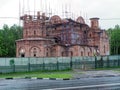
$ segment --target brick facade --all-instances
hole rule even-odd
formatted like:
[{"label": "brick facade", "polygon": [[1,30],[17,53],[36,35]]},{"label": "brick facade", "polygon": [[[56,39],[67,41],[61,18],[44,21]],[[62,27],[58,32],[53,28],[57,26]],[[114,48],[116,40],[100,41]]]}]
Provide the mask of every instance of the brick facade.
[{"label": "brick facade", "polygon": [[29,15],[25,15],[20,18],[22,21],[23,19],[23,39],[17,40],[16,43],[17,48],[16,51],[16,56],[19,57],[50,57],[69,56],[84,56],[103,55],[108,55],[109,53],[109,40],[107,35],[105,31],[99,28],[99,18],[91,18],[91,26],[89,26],[87,25],[82,17],[78,17],[76,21],[71,19],[61,19],[59,16],[55,15],[49,18],[43,13],[42,14],[38,12],[36,16]]}]

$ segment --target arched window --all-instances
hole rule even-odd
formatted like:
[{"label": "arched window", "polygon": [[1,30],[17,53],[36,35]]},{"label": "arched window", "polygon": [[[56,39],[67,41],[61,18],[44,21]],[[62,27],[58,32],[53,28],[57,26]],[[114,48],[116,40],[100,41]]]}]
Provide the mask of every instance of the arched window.
[{"label": "arched window", "polygon": [[62,56],[64,56],[64,52],[61,52]]},{"label": "arched window", "polygon": [[31,57],[39,57],[40,53],[40,49],[37,47],[33,47],[30,49],[30,53]]},{"label": "arched window", "polygon": [[92,20],[91,25],[93,28],[94,26],[94,22]]},{"label": "arched window", "polygon": [[84,31],[84,34],[87,34],[87,31]]},{"label": "arched window", "polygon": [[36,35],[36,31],[34,29],[34,35]]},{"label": "arched window", "polygon": [[[43,29],[42,31],[42,37],[44,34]],[[45,34],[48,36],[48,33]]]},{"label": "arched window", "polygon": [[91,56],[91,52],[92,54],[91,49],[90,47],[87,47],[86,51],[87,49],[87,55],[90,56]]},{"label": "arched window", "polygon": [[105,44],[104,46],[104,54],[105,52]]},{"label": "arched window", "polygon": [[28,35],[28,31],[26,31],[26,35]]},{"label": "arched window", "polygon": [[51,52],[52,50],[51,55],[52,56],[56,56],[56,48],[52,48]]},{"label": "arched window", "polygon": [[90,56],[90,52],[88,52],[88,56]]},{"label": "arched window", "polygon": [[83,56],[83,51],[81,51],[81,56]]},{"label": "arched window", "polygon": [[36,57],[37,51],[35,47],[33,50],[33,57]]},{"label": "arched window", "polygon": [[25,49],[23,48],[21,48],[19,52],[20,56],[21,57],[25,57]]},{"label": "arched window", "polygon": [[46,48],[46,56],[49,57],[50,55],[50,48]]},{"label": "arched window", "polygon": [[36,51],[36,48],[34,48],[34,51]]},{"label": "arched window", "polygon": [[80,47],[79,51],[80,49],[79,53],[80,51],[80,56],[84,56],[85,54],[85,47]]},{"label": "arched window", "polygon": [[47,58],[49,56],[47,51],[46,54]]},{"label": "arched window", "polygon": [[36,54],[34,52],[34,57],[36,57]]},{"label": "arched window", "polygon": [[91,34],[89,34],[89,37],[91,37]]},{"label": "arched window", "polygon": [[71,56],[73,56],[73,52],[72,51],[70,52]]}]

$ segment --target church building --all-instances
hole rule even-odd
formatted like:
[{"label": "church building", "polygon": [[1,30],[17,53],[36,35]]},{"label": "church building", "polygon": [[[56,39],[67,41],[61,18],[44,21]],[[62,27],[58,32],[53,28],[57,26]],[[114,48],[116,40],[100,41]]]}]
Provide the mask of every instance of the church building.
[{"label": "church building", "polygon": [[84,17],[79,16],[76,20],[74,20],[70,18],[61,18],[60,16],[56,15],[50,16],[52,17],[48,17],[43,13],[37,12],[37,14],[35,15],[28,15],[26,14],[20,17],[20,18],[23,22],[23,38],[16,41],[16,57],[65,57],[84,56],[105,55],[109,55],[109,39],[107,34],[105,30],[101,29],[99,26],[99,18],[95,17],[96,18],[90,18],[90,26],[86,24],[83,18]]}]

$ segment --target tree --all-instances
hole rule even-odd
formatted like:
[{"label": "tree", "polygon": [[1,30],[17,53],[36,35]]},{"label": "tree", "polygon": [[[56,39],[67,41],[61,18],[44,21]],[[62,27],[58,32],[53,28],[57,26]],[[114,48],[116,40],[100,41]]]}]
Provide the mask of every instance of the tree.
[{"label": "tree", "polygon": [[110,51],[111,55],[115,55],[120,54],[120,26],[118,25],[116,25],[113,29],[111,28],[107,30],[109,31],[107,31],[110,38],[110,49],[111,53]]},{"label": "tree", "polygon": [[22,38],[22,27],[15,25],[14,25],[9,28],[8,25],[4,25],[3,27],[4,28],[0,30],[0,57],[15,57],[16,53],[16,48],[15,41],[21,38]]}]

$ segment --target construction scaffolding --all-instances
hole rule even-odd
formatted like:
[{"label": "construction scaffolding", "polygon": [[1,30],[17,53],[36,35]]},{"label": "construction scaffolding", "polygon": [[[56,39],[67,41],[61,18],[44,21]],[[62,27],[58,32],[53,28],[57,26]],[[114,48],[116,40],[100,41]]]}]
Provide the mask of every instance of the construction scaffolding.
[{"label": "construction scaffolding", "polygon": [[[57,14],[51,15],[53,14],[50,8],[50,6],[48,10],[47,8],[45,12],[40,11],[36,12],[35,1],[35,0],[34,1],[34,10],[32,14],[31,15],[31,11],[29,9],[29,4],[27,5],[28,7],[28,13],[26,14],[24,14],[25,13],[24,6],[24,2],[23,0],[23,15],[20,14],[20,20],[24,21],[23,22],[23,38],[22,40],[18,40],[17,43],[18,47],[17,48],[17,57],[21,50],[19,49],[23,49],[25,52],[25,48],[27,54],[23,56],[27,56],[26,55],[29,57],[30,56],[44,57],[67,56],[90,56],[97,55],[97,53],[104,55],[109,51],[109,47],[107,47],[106,52],[103,52],[102,48],[109,45],[109,41],[107,39],[107,43],[102,40],[101,37],[102,33],[106,32],[105,31],[100,29],[99,26],[99,21],[98,23],[99,18],[91,18],[91,27],[88,26],[83,18],[83,17],[80,16],[75,20],[72,14],[71,15],[69,14],[68,16],[69,11],[65,8],[65,12],[63,12],[65,15],[63,17]],[[37,53],[33,53],[33,52],[35,49]],[[49,13],[46,11],[49,10]],[[21,6],[21,4],[18,5]],[[106,37],[105,34],[104,37]],[[99,51],[99,52],[96,51],[100,50]]]}]

